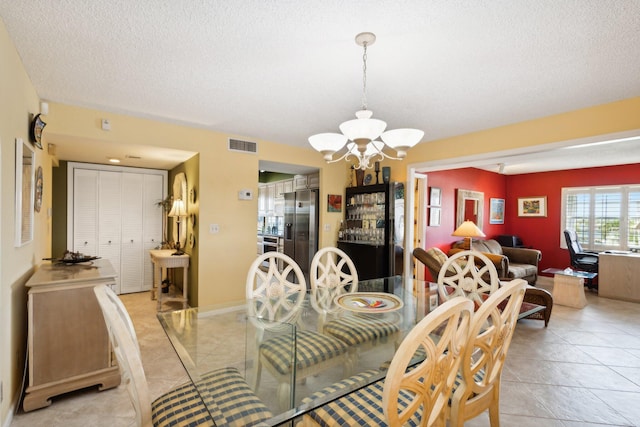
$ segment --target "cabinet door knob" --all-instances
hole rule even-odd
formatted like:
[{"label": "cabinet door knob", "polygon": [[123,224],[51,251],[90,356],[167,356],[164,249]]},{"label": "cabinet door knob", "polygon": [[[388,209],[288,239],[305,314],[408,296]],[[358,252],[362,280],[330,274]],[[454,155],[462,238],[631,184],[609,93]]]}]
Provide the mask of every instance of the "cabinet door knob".
[{"label": "cabinet door knob", "polygon": [[84,245],[87,245],[89,243],[86,241],[85,240]]},{"label": "cabinet door knob", "polygon": [[135,240],[131,239],[131,243],[134,243],[134,241]]},{"label": "cabinet door knob", "polygon": [[112,242],[113,241],[109,240],[108,243],[111,244]]}]

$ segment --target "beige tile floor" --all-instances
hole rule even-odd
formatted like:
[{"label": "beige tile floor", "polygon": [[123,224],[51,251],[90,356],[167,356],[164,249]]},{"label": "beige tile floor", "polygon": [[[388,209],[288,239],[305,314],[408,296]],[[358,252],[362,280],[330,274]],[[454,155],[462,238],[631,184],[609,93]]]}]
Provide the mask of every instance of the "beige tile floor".
[{"label": "beige tile floor", "polygon": [[[581,310],[555,305],[548,329],[544,328],[541,321],[525,320],[518,323],[503,375],[501,397],[501,426],[527,427],[532,426],[558,427],[599,426],[640,426],[640,305],[600,298],[588,291],[589,305]],[[94,389],[71,393],[54,399],[50,407],[28,413],[17,412],[11,423],[12,427],[41,426],[134,426],[133,413],[126,390],[121,387],[101,392]],[[155,303],[150,301],[148,293],[122,296],[133,319],[140,341],[143,360],[152,396],[156,396],[188,379],[155,316]],[[470,427],[489,426],[487,413],[465,424]]]}]

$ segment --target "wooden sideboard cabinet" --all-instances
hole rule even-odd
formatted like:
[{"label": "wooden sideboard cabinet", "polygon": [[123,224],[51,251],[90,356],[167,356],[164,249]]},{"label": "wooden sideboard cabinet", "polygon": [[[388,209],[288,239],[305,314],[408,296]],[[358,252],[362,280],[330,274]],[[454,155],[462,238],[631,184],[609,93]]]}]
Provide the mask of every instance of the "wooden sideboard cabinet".
[{"label": "wooden sideboard cabinet", "polygon": [[119,386],[121,378],[118,367],[111,353],[110,341],[102,313],[92,288],[100,283],[115,287],[116,273],[108,260],[99,259],[90,263],[70,265],[52,264],[42,265],[26,283],[28,290],[28,383],[22,409],[29,411],[51,405],[51,397],[74,390],[96,385],[102,390]]}]

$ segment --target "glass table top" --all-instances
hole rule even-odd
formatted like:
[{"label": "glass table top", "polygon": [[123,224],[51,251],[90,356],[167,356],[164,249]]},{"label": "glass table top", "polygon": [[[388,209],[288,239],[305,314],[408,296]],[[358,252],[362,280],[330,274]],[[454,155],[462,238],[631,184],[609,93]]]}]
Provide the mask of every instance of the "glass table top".
[{"label": "glass table top", "polygon": [[[207,399],[209,390],[198,383],[212,370],[228,367],[236,368],[274,416],[264,425],[277,425],[297,418],[306,411],[350,392],[348,388],[337,395],[302,404],[305,397],[352,374],[367,371],[374,371],[364,383],[354,385],[353,390],[384,378],[386,365],[391,360],[400,341],[417,323],[438,305],[436,284],[396,276],[388,278],[359,281],[357,292],[363,295],[328,295],[307,292],[298,300],[298,294],[274,304],[274,298],[249,300],[245,306],[233,308],[201,307],[158,313],[158,318],[188,374],[200,393],[215,421],[217,410],[215,399]],[[394,334],[358,344],[349,343],[350,363],[349,370],[342,364],[330,367],[301,381],[297,376],[298,364],[294,363],[296,355],[295,345],[291,344],[285,347],[283,360],[295,368],[277,378],[267,368],[257,369],[261,346],[268,340],[276,338],[285,343],[301,342],[301,332],[324,334],[332,326],[337,328],[363,321],[393,325]],[[284,398],[278,392],[283,381],[289,384]],[[265,307],[270,314],[266,315]]]},{"label": "glass table top", "polygon": [[584,271],[574,270],[570,268],[564,269],[548,268],[542,271],[543,273],[556,274],[568,276],[581,278],[592,279],[596,277],[598,273],[592,272],[588,272]]}]

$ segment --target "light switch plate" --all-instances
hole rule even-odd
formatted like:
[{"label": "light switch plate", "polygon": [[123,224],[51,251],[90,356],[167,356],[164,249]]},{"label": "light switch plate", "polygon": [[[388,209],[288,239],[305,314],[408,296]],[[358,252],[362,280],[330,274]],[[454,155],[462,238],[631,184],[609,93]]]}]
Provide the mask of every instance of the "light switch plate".
[{"label": "light switch plate", "polygon": [[220,229],[220,228],[219,224],[210,224],[209,230],[210,234],[215,234],[219,233]]}]

